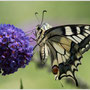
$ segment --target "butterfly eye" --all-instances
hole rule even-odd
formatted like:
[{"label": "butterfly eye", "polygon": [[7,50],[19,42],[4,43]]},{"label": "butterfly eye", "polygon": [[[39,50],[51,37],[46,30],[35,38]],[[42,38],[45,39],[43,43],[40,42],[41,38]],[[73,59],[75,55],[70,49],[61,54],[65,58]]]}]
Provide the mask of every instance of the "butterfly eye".
[{"label": "butterfly eye", "polygon": [[42,28],[40,27],[42,26],[38,25],[36,27],[38,31]]},{"label": "butterfly eye", "polygon": [[55,64],[52,68],[52,70],[53,74],[57,74],[59,70],[59,67],[56,65]]},{"label": "butterfly eye", "polygon": [[40,27],[37,27],[37,30],[40,30]]}]

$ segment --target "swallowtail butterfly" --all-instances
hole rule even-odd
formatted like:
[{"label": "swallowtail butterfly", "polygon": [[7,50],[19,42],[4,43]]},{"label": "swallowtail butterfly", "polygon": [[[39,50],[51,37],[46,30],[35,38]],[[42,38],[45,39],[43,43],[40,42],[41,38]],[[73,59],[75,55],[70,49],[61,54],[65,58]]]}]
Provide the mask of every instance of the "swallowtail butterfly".
[{"label": "swallowtail butterfly", "polygon": [[46,12],[46,10],[44,10],[42,14],[42,19],[41,24],[37,25],[37,29],[35,34],[36,36],[36,40],[37,44],[35,45],[34,49],[39,45],[40,54],[40,58],[42,63],[46,63],[46,61],[49,54],[51,57],[51,61],[52,71],[55,76],[55,79],[59,79],[59,80],[63,78],[64,77],[71,77],[74,81],[75,79],[76,85],[77,87],[78,85],[78,84],[77,80],[75,76],[75,71],[78,71],[77,67],[81,64],[81,59],[83,54],[90,49],[90,25],[77,24],[75,25],[65,25],[53,27],[46,23],[43,23],[44,12]]}]

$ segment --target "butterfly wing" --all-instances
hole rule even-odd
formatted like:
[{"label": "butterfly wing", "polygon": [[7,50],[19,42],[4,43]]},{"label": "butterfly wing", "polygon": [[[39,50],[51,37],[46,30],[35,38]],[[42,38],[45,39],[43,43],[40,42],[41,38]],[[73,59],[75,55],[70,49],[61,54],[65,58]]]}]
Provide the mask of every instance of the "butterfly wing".
[{"label": "butterfly wing", "polygon": [[56,76],[58,79],[62,79],[61,78],[70,76],[71,77],[76,81],[76,85],[78,86],[78,85],[77,81],[75,77],[75,71],[78,71],[77,66],[81,64],[80,59],[82,58],[82,54],[88,50],[89,50],[90,46],[90,26],[88,25],[65,25],[67,26],[63,26],[55,27],[50,29],[45,32],[45,37],[47,37],[46,43],[50,50],[51,56],[52,70],[54,70],[53,72]]}]

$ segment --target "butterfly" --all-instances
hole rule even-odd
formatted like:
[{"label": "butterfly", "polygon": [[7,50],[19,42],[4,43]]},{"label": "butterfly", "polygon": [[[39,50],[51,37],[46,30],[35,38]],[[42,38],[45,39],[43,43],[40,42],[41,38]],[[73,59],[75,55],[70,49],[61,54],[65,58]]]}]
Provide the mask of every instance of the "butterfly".
[{"label": "butterfly", "polygon": [[[42,63],[46,63],[48,55],[49,56],[51,57],[51,61],[52,73],[55,75],[55,79],[61,80],[64,77],[70,77],[75,81],[76,85],[77,86],[78,86],[78,82],[75,76],[75,71],[79,71],[78,70],[77,66],[81,64],[81,59],[83,54],[90,49],[90,25],[78,24],[73,25],[73,24],[68,25],[64,25],[53,27],[47,23],[43,23],[44,13],[48,11],[44,10],[42,14],[42,19],[41,24],[37,25],[37,30],[35,31],[36,39],[37,44],[35,45],[34,50],[38,45],[39,47],[40,58]],[[34,13],[37,14],[39,13]]]}]

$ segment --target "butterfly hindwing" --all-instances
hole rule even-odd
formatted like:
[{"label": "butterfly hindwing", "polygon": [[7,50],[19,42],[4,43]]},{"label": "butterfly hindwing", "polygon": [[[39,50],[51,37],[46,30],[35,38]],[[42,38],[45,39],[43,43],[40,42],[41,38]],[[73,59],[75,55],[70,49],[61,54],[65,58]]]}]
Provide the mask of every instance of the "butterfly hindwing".
[{"label": "butterfly hindwing", "polygon": [[[59,67],[59,74],[57,75],[59,80],[60,79],[63,77],[71,76],[69,77],[71,77],[76,81],[75,77],[74,72],[78,70],[77,67],[80,63],[79,59],[80,60],[81,59],[81,55],[80,54],[78,55],[76,54],[80,52],[78,52],[74,51],[76,52],[71,52],[71,53],[69,52],[73,49],[70,48],[72,44],[73,43],[75,42],[70,42],[67,44],[66,44],[68,40],[66,39],[67,40],[65,44],[63,44],[59,42],[59,43],[49,40],[48,42],[49,44],[48,45],[50,48],[51,53],[52,67],[56,65]],[[74,45],[72,48],[76,49],[74,50],[79,49],[74,47]]]}]

